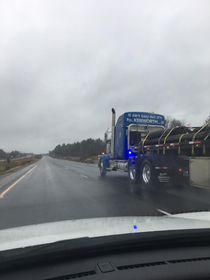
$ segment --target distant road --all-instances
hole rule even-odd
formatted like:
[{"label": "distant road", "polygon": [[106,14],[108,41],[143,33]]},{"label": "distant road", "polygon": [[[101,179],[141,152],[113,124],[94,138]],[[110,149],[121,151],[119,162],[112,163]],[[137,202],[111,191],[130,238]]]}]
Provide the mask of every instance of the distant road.
[{"label": "distant road", "polygon": [[126,173],[116,172],[107,173],[107,177],[101,177],[97,166],[90,164],[73,162],[55,159],[46,156],[37,162],[21,169],[17,171],[6,174],[0,176],[0,229],[33,224],[73,219],[100,217],[155,215],[163,215],[165,212],[169,214],[182,211],[188,211],[210,209],[210,191],[196,188],[162,188],[151,191],[143,189],[139,186],[135,187],[129,183],[128,178]]}]

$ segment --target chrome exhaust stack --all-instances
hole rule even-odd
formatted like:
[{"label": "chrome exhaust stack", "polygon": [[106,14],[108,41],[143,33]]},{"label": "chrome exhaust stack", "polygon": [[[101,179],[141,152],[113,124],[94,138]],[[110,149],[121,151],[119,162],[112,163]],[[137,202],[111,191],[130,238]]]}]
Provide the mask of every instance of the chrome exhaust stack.
[{"label": "chrome exhaust stack", "polygon": [[114,158],[114,148],[115,134],[115,110],[116,109],[112,108],[112,127],[111,142],[111,158]]}]

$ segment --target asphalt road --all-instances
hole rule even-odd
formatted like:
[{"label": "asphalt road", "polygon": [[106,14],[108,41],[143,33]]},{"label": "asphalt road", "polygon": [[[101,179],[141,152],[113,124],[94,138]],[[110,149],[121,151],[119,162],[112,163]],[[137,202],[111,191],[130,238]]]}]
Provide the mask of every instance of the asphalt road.
[{"label": "asphalt road", "polygon": [[210,190],[190,187],[165,187],[148,190],[144,189],[140,186],[134,186],[129,183],[127,173],[119,172],[110,172],[104,177],[100,177],[97,165],[65,161],[51,158],[46,156],[37,162],[20,170],[0,176],[0,229],[42,223],[74,219],[101,217],[108,217],[152,215],[163,215],[165,212],[171,214],[179,212],[192,211],[196,211],[210,209]]}]

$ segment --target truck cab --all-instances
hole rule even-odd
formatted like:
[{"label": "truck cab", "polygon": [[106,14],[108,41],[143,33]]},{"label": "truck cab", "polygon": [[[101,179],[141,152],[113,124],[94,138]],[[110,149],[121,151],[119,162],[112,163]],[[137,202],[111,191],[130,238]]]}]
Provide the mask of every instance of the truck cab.
[{"label": "truck cab", "polygon": [[164,130],[165,126],[165,120],[163,115],[145,112],[126,112],[120,116],[115,125],[115,111],[116,110],[112,109],[112,129],[110,139],[108,136],[108,132],[105,133],[106,149],[106,154],[99,157],[98,165],[100,168],[102,176],[106,174],[106,171],[119,170],[124,171],[128,171],[128,162],[130,158],[137,156],[139,144],[144,141],[149,132],[159,130]]},{"label": "truck cab", "polygon": [[[140,181],[143,186],[149,188],[153,186],[166,183],[179,183],[195,185],[201,185],[210,188],[209,170],[210,154],[210,121],[201,126],[196,128],[182,127],[174,127],[165,129],[165,120],[163,115],[143,112],[127,112],[120,116],[115,126],[115,110],[112,108],[112,126],[111,137],[108,139],[108,133],[105,134],[107,146],[106,154],[99,157],[98,165],[100,170],[101,175],[105,175],[107,171],[118,171],[128,172],[129,179],[133,183]],[[202,170],[206,170],[205,176]]]},{"label": "truck cab", "polygon": [[141,112],[127,112],[120,116],[117,121],[115,126],[115,110],[112,113],[112,129],[111,142],[111,146],[113,150],[109,152],[112,153],[111,158],[120,159],[128,159],[131,153],[137,153],[136,149],[140,142],[144,141],[145,138],[148,132],[156,130],[163,130],[165,126],[165,121],[164,116],[157,114]]}]

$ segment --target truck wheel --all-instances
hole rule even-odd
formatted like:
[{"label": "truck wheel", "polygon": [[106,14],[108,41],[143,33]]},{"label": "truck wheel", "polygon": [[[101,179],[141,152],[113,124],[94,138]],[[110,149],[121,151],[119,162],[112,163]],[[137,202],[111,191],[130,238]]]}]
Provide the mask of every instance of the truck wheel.
[{"label": "truck wheel", "polygon": [[144,187],[149,188],[154,187],[155,181],[154,170],[151,164],[148,160],[147,160],[143,161],[143,162],[141,166],[141,182]]},{"label": "truck wheel", "polygon": [[101,158],[100,161],[99,168],[101,176],[105,176],[107,172],[106,170],[107,169],[103,167],[103,161]]},{"label": "truck wheel", "polygon": [[129,162],[128,165],[128,175],[131,183],[138,183],[139,179],[139,173],[136,163],[134,164],[131,162]]}]

